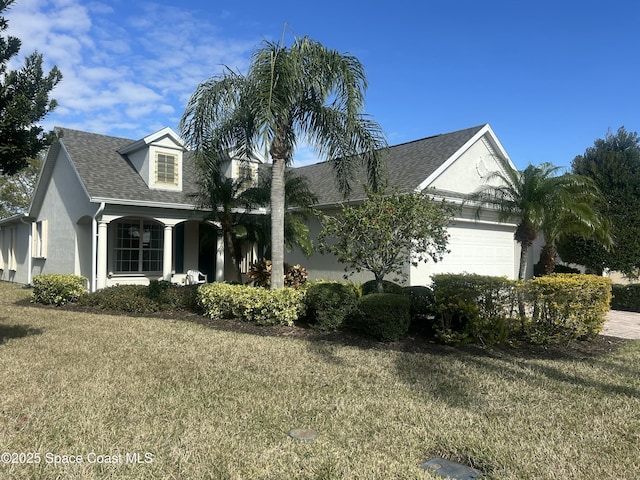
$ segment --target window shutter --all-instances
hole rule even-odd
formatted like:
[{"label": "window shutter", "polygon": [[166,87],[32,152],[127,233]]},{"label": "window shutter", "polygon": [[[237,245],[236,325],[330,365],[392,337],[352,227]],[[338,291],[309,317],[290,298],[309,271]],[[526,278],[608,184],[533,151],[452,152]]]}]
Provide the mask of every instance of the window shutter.
[{"label": "window shutter", "polygon": [[41,220],[41,226],[40,249],[40,253],[39,251],[41,257],[46,258],[47,256],[48,233],[48,220]]},{"label": "window shutter", "polygon": [[31,225],[31,256],[33,257],[37,257],[38,255],[38,223],[34,221]]}]

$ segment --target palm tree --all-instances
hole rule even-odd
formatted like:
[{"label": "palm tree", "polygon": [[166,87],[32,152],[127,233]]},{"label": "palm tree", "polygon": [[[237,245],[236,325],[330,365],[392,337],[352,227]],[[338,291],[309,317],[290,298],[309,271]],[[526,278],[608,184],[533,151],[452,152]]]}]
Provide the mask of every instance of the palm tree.
[{"label": "palm tree", "polygon": [[223,237],[225,251],[234,262],[234,277],[229,280],[241,283],[241,273],[239,267],[240,250],[238,241],[239,231],[244,229],[246,224],[251,221],[251,212],[256,206],[255,199],[246,193],[249,179],[241,177],[236,179],[229,178],[223,172],[222,166],[231,159],[224,155],[212,155],[203,160],[202,168],[203,174],[199,182],[199,192],[195,196],[199,199],[200,207],[211,208],[211,213],[206,217],[212,224],[218,236]]},{"label": "palm tree", "polygon": [[501,171],[492,172],[487,178],[487,184],[470,196],[468,200],[478,203],[479,207],[491,207],[498,210],[498,221],[519,220],[514,237],[521,247],[518,279],[523,280],[525,276],[527,256],[530,247],[540,233],[547,234],[546,240],[551,248],[561,236],[570,233],[606,235],[606,223],[595,208],[596,201],[600,196],[598,190],[590,179],[579,175],[559,174],[560,168],[546,162],[538,166],[529,165],[522,171],[516,170],[510,163],[503,159],[499,159]]},{"label": "palm tree", "polygon": [[[251,158],[256,148],[264,147],[271,159],[271,173],[272,177],[270,201],[271,221],[271,253],[274,271],[284,271],[285,167],[291,164],[295,149],[300,141],[305,141],[321,156],[332,162],[340,188],[346,195],[349,191],[356,160],[361,159],[367,166],[369,183],[376,189],[380,182],[381,161],[379,152],[386,144],[379,125],[363,114],[364,96],[367,85],[363,67],[355,57],[332,50],[304,36],[296,39],[290,47],[266,41],[254,54],[246,75],[227,71],[200,84],[191,98],[181,121],[181,130],[186,140],[200,153],[215,150],[233,152],[241,158]],[[284,276],[274,275],[272,289],[283,287]]]},{"label": "palm tree", "polygon": [[[313,254],[313,246],[310,238],[307,220],[317,212],[311,207],[317,203],[317,196],[311,192],[307,177],[296,176],[291,170],[285,170],[285,205],[284,228],[284,246],[286,251],[291,251],[295,245],[307,256]],[[259,242],[263,246],[265,258],[271,259],[271,221],[270,216],[251,216],[251,221],[246,223],[246,240]],[[255,205],[262,206],[267,206],[270,200],[271,184],[271,177],[266,169],[261,171],[257,186],[246,191],[244,196]]]},{"label": "palm tree", "polygon": [[[242,281],[240,267],[242,256],[242,242],[257,242],[263,246],[266,252],[270,250],[270,224],[268,216],[256,213],[257,208],[268,206],[270,195],[270,177],[261,173],[255,186],[252,178],[242,177],[234,179],[227,177],[221,167],[231,160],[228,156],[216,156],[209,157],[203,168],[203,176],[199,182],[200,192],[195,196],[199,198],[200,206],[211,209],[211,213],[206,218],[211,222],[217,234],[223,238],[226,257],[233,260],[233,277],[227,280],[240,283]],[[310,255],[313,251],[308,228],[305,221],[314,211],[309,207],[317,202],[317,198],[310,190],[306,178],[292,175],[288,170],[285,176],[285,205],[287,209],[285,216],[285,247],[290,250],[297,245],[305,254]]]},{"label": "palm tree", "polygon": [[612,246],[613,242],[611,234],[611,223],[596,207],[596,200],[600,192],[590,178],[586,177],[580,179],[585,182],[585,188],[572,193],[571,203],[572,209],[561,208],[549,209],[540,228],[545,240],[545,244],[541,250],[539,264],[541,268],[540,274],[547,275],[554,271],[556,263],[558,242],[570,235],[576,235],[587,239],[592,238],[600,244],[607,250]]}]

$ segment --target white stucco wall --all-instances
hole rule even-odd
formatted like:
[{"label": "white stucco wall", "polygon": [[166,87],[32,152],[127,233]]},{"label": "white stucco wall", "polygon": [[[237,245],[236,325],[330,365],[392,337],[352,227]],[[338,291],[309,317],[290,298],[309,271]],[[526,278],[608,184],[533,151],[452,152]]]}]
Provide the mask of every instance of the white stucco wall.
[{"label": "white stucco wall", "polygon": [[[0,280],[25,284],[29,282],[28,270],[25,268],[30,254],[30,236],[31,226],[18,220],[0,228]],[[11,258],[11,252],[13,244],[14,259]]]},{"label": "white stucco wall", "polygon": [[[332,280],[343,281],[345,272],[343,264],[339,263],[333,254],[322,254],[317,251],[317,236],[321,229],[320,223],[314,218],[309,221],[310,236],[316,248],[316,252],[308,258],[298,247],[294,248],[292,252],[285,252],[285,262],[292,265],[299,264],[307,270],[309,280]],[[367,271],[351,275],[349,279],[357,283],[362,283],[374,279],[373,274]],[[327,211],[323,213],[330,214]]]},{"label": "white stucco wall", "polygon": [[490,142],[483,137],[470,146],[465,152],[434,179],[429,186],[446,191],[468,193],[475,191],[477,188],[485,184],[485,180],[488,173],[501,169],[495,157],[495,150],[491,147]]},{"label": "white stucco wall", "polygon": [[46,259],[34,261],[32,268],[33,274],[60,273],[67,273],[82,274],[79,270],[82,263],[78,257],[78,248],[76,236],[77,222],[83,217],[92,217],[97,209],[97,205],[91,204],[75,172],[65,154],[64,150],[60,150],[55,162],[42,204],[37,214],[37,220],[47,220],[48,230],[48,246]]}]

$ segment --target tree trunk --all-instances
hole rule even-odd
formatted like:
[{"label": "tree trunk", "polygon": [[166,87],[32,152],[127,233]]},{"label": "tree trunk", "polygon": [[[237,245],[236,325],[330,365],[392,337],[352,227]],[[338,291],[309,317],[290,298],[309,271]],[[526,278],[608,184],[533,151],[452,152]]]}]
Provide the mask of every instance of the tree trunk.
[{"label": "tree trunk", "polygon": [[520,280],[524,280],[525,278],[527,262],[528,252],[529,245],[527,244],[521,243],[521,247],[520,258],[518,278]]},{"label": "tree trunk", "polygon": [[375,277],[376,285],[376,292],[379,293],[384,293],[384,290],[383,277],[379,277],[377,276]]},{"label": "tree trunk", "polygon": [[242,279],[240,269],[238,263],[236,259],[236,253],[234,244],[233,239],[233,232],[230,230],[225,230],[224,234],[224,238],[225,248],[229,258],[233,261],[233,274],[234,278],[228,279],[232,282],[242,283]]},{"label": "tree trunk", "polygon": [[557,250],[553,244],[546,244],[541,251],[539,262],[540,267],[542,275],[548,275],[554,272],[555,266],[555,262],[557,254]]},{"label": "tree trunk", "polygon": [[271,200],[271,259],[272,263],[271,286],[272,290],[284,288],[284,224],[285,202],[285,160],[282,158],[273,158],[272,171]]}]

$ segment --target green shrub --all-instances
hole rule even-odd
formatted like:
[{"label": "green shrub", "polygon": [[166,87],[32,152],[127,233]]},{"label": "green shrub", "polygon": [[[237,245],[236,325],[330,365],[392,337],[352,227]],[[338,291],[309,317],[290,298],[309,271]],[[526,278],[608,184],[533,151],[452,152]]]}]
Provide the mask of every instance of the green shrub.
[{"label": "green shrub", "polygon": [[158,304],[158,310],[167,311],[165,310],[176,311],[189,311],[198,312],[197,299],[197,285],[175,285],[170,282],[163,280],[151,280],[147,289],[147,294],[149,298]]},{"label": "green shrub", "polygon": [[410,308],[411,300],[405,295],[381,293],[383,294],[374,293],[361,297],[359,303],[359,308],[360,314],[354,317],[350,323],[353,329],[362,334],[380,341],[394,341],[398,340],[408,332],[410,321]]},{"label": "green shrub", "polygon": [[[403,294],[403,287],[391,281],[383,280],[383,287],[384,293],[399,294]],[[377,293],[377,285],[375,280],[370,280],[361,285],[362,296]]]},{"label": "green shrub", "polygon": [[341,328],[349,316],[358,310],[359,289],[354,284],[341,282],[324,282],[320,281],[307,284],[305,291],[306,320],[310,323],[315,325],[319,328],[325,330],[333,330]]},{"label": "green shrub", "polygon": [[426,286],[409,286],[402,289],[402,293],[410,298],[411,304],[410,309],[411,321],[409,330],[415,333],[419,333],[425,335],[433,335],[433,309],[434,299],[433,290]]},{"label": "green shrub", "polygon": [[[250,267],[247,275],[253,282],[255,286],[260,287],[269,288],[271,284],[271,279],[272,265],[272,261],[263,259],[253,263]],[[305,269],[299,265],[292,266],[286,263],[284,265],[284,286],[298,289],[299,288],[306,283],[308,277],[306,269]]]},{"label": "green shrub", "polygon": [[88,293],[85,287],[87,282],[87,278],[71,274],[44,274],[33,277],[33,289],[31,298],[32,302],[59,306],[71,302],[76,302]]},{"label": "green shrub", "polygon": [[612,284],[612,293],[611,308],[617,310],[640,312],[640,284],[630,284],[626,285],[616,284]]},{"label": "green shrub", "polygon": [[200,313],[197,301],[197,285],[179,286],[166,281],[153,280],[148,286],[142,285],[118,285],[105,288],[89,294],[80,301],[84,305],[94,307],[104,310],[124,312],[138,314],[146,314],[164,311],[190,311],[196,313]]},{"label": "green shrub", "polygon": [[96,307],[103,310],[142,314],[154,313],[160,310],[160,305],[149,296],[148,291],[148,287],[144,285],[116,285],[101,289],[86,296],[81,303],[88,306]]},{"label": "green shrub", "polygon": [[198,290],[198,304],[202,307],[204,314],[212,318],[236,318],[244,321],[253,322],[259,325],[292,325],[304,312],[304,291],[291,288],[287,288],[276,290],[271,290],[240,285],[233,285],[222,283],[213,283],[200,286]]},{"label": "green shrub", "polygon": [[171,282],[164,280],[151,280],[148,286],[148,290],[147,292],[148,296],[152,299],[157,300],[163,295],[163,293],[172,288]]},{"label": "green shrub", "polygon": [[611,279],[592,275],[558,274],[553,274],[548,276],[537,278],[526,282],[523,290],[530,314],[530,318],[527,327],[527,335],[532,343],[545,344],[578,339],[589,339],[595,337],[602,329],[610,306],[611,294]]},{"label": "green shrub", "polygon": [[445,343],[459,344],[469,342],[478,342],[491,345],[505,342],[517,328],[516,314],[517,298],[517,282],[503,277],[484,276],[473,274],[440,274],[433,276],[434,305],[433,310],[435,317],[434,327],[437,339]]}]

